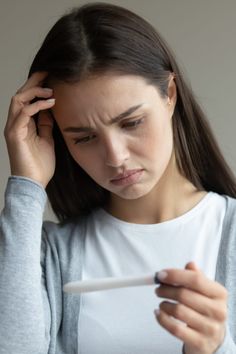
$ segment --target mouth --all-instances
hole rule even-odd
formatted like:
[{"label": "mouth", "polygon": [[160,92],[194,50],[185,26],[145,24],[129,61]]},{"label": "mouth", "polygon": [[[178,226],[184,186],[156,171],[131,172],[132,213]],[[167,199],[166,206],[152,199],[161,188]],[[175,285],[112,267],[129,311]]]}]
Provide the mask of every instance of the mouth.
[{"label": "mouth", "polygon": [[111,183],[115,185],[124,185],[136,183],[140,178],[144,170],[142,169],[137,169],[133,170],[128,170],[126,171],[122,174],[117,175],[117,176],[110,180]]}]

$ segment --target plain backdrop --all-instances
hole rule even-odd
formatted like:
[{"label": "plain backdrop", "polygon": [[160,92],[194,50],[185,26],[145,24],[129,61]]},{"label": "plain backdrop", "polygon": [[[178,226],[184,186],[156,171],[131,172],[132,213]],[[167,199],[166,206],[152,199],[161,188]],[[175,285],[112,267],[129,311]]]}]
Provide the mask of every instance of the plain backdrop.
[{"label": "plain backdrop", "polygon": [[[153,24],[166,40],[175,53],[179,65],[193,89],[200,104],[207,114],[210,123],[225,157],[232,169],[236,173],[236,116],[235,111],[236,91],[235,87],[236,77],[236,0],[125,0],[111,0],[102,2],[108,2],[129,8],[142,16]],[[45,36],[51,27],[63,13],[72,7],[93,1],[51,0],[0,0],[0,89],[1,95],[0,104],[0,209],[2,209],[4,201],[4,192],[10,171],[7,152],[3,133],[9,105],[11,98],[26,79],[30,65]],[[53,214],[48,206],[44,218],[54,219]]]}]

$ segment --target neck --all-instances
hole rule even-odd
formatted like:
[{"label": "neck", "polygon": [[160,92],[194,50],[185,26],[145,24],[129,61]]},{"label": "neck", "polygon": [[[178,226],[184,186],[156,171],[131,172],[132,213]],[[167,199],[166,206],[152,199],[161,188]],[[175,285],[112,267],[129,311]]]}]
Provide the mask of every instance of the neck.
[{"label": "neck", "polygon": [[194,207],[206,194],[207,192],[198,190],[194,185],[179,173],[176,164],[174,156],[170,162],[164,174],[155,187],[146,195],[138,199],[130,200],[123,199],[115,195],[112,195],[110,203],[106,209],[109,213],[118,218],[127,222],[142,224],[152,224],[159,223],[170,220],[182,215]]}]

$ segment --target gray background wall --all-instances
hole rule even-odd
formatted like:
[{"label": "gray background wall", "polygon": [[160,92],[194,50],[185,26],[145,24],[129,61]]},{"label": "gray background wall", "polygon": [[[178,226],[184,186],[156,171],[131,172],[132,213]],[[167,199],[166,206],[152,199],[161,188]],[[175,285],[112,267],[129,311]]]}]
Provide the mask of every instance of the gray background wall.
[{"label": "gray background wall", "polygon": [[[196,95],[207,115],[224,154],[229,164],[236,174],[236,116],[235,111],[236,91],[235,87],[236,77],[235,65],[236,61],[236,0],[116,0],[104,1],[124,6],[140,14],[152,23],[160,32],[167,41],[174,51],[181,68],[187,76]],[[93,1],[51,0],[0,0],[0,129],[0,210],[3,206],[4,192],[10,171],[3,133],[9,105],[11,97],[26,80],[29,67],[43,39],[51,27],[62,14],[71,7]],[[48,207],[45,217],[53,220],[53,215]]]}]

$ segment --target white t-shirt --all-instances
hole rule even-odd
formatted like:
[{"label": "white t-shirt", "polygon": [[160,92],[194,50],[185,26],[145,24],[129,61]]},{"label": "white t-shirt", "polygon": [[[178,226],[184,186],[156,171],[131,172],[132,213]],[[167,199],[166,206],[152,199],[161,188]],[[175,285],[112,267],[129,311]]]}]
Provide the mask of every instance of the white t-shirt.
[{"label": "white t-shirt", "polygon": [[[217,259],[226,204],[225,198],[210,191],[196,206],[183,215],[171,220],[157,224],[134,224],[122,221],[112,216],[102,209],[95,211],[90,217],[87,224],[82,279],[105,277],[136,276],[150,274],[165,268],[184,268],[187,262],[194,261],[210,279],[214,279]],[[156,285],[143,286],[84,293],[81,297],[78,338],[79,344],[79,354],[176,354],[182,352],[182,342],[168,332],[158,324],[153,312],[164,299],[158,298],[154,292]]]}]

